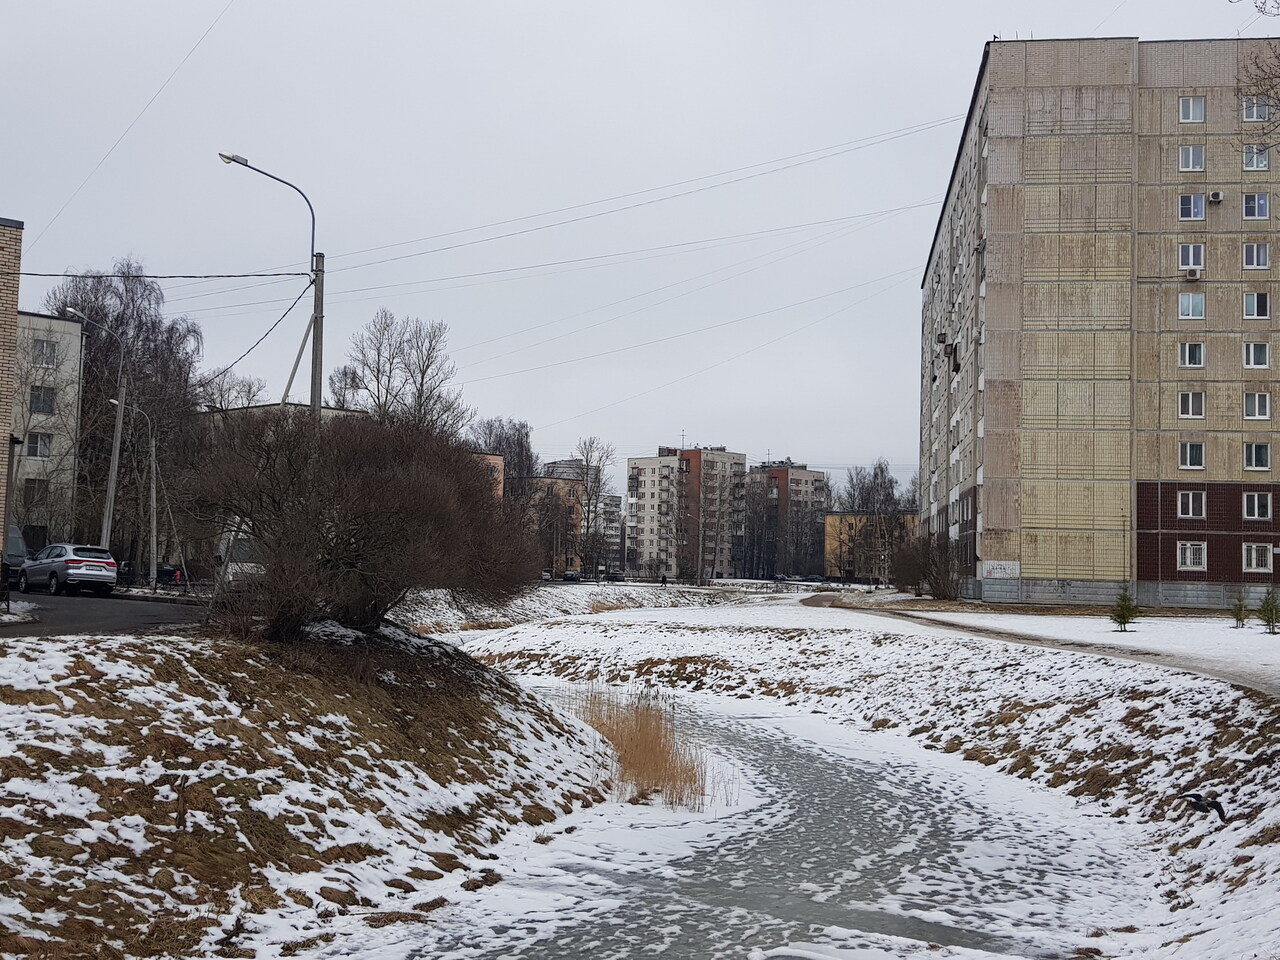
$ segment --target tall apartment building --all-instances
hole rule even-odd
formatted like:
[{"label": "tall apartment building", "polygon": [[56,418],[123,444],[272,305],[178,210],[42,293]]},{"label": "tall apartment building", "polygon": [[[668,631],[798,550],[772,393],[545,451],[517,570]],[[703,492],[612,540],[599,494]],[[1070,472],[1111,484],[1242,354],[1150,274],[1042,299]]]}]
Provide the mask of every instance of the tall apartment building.
[{"label": "tall apartment building", "polygon": [[825,472],[808,469],[806,464],[798,464],[789,459],[766,461],[751,467],[747,475],[746,538],[745,555],[747,576],[770,578],[778,574],[795,575],[821,574],[823,570],[824,519],[828,506],[828,484]]},{"label": "tall apartment building", "polygon": [[1280,333],[1270,311],[1273,281],[1270,203],[1280,159],[1267,145],[1278,107],[1241,93],[1239,79],[1254,56],[1267,54],[1266,40],[1147,41],[1125,38],[987,43],[923,282],[921,427],[922,527],[955,542],[969,592],[989,600],[1110,601],[1123,586],[1134,586],[1141,604],[1222,605],[1237,593],[1255,594],[1275,582],[1274,554],[1280,542],[1271,452],[1276,435],[1270,401]]},{"label": "tall apartment building", "polygon": [[659,447],[655,457],[628,458],[626,540],[626,570],[633,576],[671,576],[702,579],[740,576],[741,566],[746,457],[719,446],[689,448]]},{"label": "tall apartment building", "polygon": [[13,434],[24,442],[15,448],[14,488],[11,521],[21,528],[29,549],[40,550],[48,543],[73,538],[79,429],[82,358],[82,326],[79,320],[19,311],[15,369],[16,387],[13,404]]}]

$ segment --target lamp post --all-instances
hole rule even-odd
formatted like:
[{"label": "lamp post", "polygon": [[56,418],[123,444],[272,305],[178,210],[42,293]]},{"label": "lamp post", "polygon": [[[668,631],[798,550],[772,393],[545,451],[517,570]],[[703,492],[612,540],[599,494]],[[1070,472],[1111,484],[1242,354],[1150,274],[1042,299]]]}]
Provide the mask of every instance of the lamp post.
[{"label": "lamp post", "polygon": [[[149,571],[153,592],[157,590],[157,470],[156,437],[150,417],[142,410],[135,406],[130,406],[132,411],[143,416],[147,423],[150,452],[150,510]],[[108,401],[120,409],[124,407],[115,400]]]},{"label": "lamp post", "polygon": [[320,421],[323,387],[323,326],[324,254],[316,252],[315,245],[316,220],[313,206],[304,192],[294,184],[252,165],[244,158],[236,154],[219,153],[219,157],[227,164],[236,163],[289,187],[299,194],[307,204],[311,217],[311,264],[314,294],[312,315],[286,388],[282,405],[286,401],[309,334],[312,344],[311,405],[313,416]]},{"label": "lamp post", "polygon": [[113,337],[118,343],[120,353],[117,380],[117,399],[109,401],[117,407],[112,450],[100,535],[100,545],[109,551],[117,479],[127,383],[124,374],[125,346],[123,340],[116,332],[89,318],[77,309],[69,307],[65,310],[72,315]]}]

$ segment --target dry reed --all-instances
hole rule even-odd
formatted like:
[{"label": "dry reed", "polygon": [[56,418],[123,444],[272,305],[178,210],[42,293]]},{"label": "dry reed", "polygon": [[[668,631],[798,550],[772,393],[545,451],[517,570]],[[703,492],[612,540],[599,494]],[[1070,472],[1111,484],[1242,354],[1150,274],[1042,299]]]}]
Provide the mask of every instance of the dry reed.
[{"label": "dry reed", "polygon": [[672,708],[655,693],[646,691],[627,695],[599,688],[589,688],[577,697],[573,705],[575,712],[609,741],[616,753],[613,781],[615,798],[645,804],[656,793],[668,807],[702,810],[708,793],[707,761],[704,752],[696,745],[685,740],[677,729]]}]

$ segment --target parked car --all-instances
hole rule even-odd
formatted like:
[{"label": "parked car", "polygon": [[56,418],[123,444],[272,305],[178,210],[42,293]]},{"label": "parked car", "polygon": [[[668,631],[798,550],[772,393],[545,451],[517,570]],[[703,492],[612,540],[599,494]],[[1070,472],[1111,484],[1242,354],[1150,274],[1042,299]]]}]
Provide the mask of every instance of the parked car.
[{"label": "parked car", "polygon": [[608,582],[622,582],[626,579],[623,573],[615,571],[606,573],[604,579]]},{"label": "parked car", "polygon": [[18,590],[26,594],[33,586],[46,586],[51,594],[59,594],[65,591],[74,595],[84,586],[104,596],[111,592],[117,582],[117,564],[107,549],[97,546],[69,544],[51,544],[23,563],[18,578]]},{"label": "parked car", "polygon": [[551,571],[547,570],[543,570],[541,573],[541,581],[549,581],[553,580],[553,575]]},{"label": "parked car", "polygon": [[581,572],[577,570],[565,570],[562,576],[562,580],[566,582],[580,582],[582,578]]},{"label": "parked car", "polygon": [[28,551],[24,537],[19,527],[15,525],[9,525],[5,554],[5,559],[8,565],[8,586],[11,591],[17,586],[20,570],[23,564],[28,558]]}]

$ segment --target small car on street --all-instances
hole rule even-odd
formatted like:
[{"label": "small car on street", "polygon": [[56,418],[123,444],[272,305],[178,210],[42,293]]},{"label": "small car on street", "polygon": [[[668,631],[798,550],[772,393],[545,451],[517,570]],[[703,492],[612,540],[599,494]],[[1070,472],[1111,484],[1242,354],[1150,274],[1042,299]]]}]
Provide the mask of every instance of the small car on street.
[{"label": "small car on street", "polygon": [[24,562],[18,576],[18,590],[25,594],[35,587],[47,587],[50,594],[61,594],[64,590],[74,596],[83,586],[105,596],[111,592],[117,582],[117,565],[107,548],[96,546],[60,543],[47,546],[32,558]]}]

